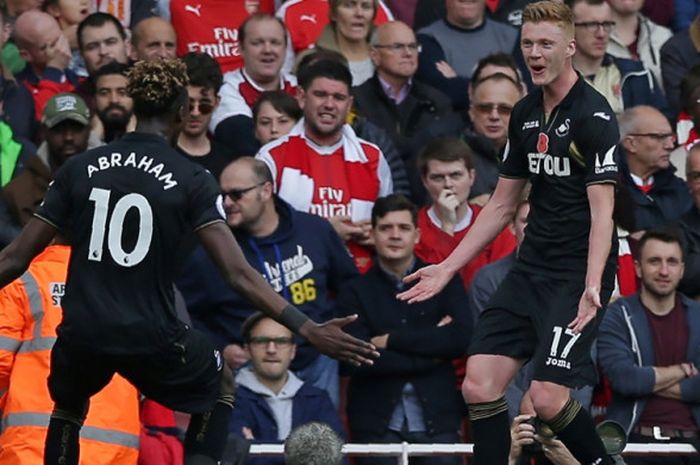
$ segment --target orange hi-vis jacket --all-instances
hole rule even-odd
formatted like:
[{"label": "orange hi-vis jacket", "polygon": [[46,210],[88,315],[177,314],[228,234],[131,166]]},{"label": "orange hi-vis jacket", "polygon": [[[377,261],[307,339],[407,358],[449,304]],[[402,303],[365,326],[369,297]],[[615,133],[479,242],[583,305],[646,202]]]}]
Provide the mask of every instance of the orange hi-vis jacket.
[{"label": "orange hi-vis jacket", "polygon": [[[53,406],[47,386],[50,364],[50,351],[56,340],[56,329],[62,318],[61,299],[65,286],[70,250],[68,246],[52,245],[34,259],[26,273],[0,291],[0,386],[2,413],[0,439],[0,465],[43,465],[43,455],[46,432]],[[133,465],[137,464],[140,431],[138,394],[135,388],[116,374],[107,387],[91,399],[89,412],[81,432],[80,449],[80,465]]]}]

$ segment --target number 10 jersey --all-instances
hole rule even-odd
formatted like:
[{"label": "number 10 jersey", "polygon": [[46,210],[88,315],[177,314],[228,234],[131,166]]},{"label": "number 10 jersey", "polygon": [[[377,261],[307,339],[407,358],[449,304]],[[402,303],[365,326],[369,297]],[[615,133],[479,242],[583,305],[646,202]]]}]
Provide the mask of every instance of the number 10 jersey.
[{"label": "number 10 jersey", "polygon": [[64,318],[57,333],[69,343],[107,353],[118,354],[146,353],[167,345],[179,336],[183,329],[175,314],[172,281],[193,239],[192,232],[223,219],[217,208],[218,188],[212,175],[199,166],[185,159],[159,136],[141,133],[130,133],[117,141],[71,158],[60,169],[35,215],[59,229],[72,243],[72,252],[65,295],[63,300]]}]

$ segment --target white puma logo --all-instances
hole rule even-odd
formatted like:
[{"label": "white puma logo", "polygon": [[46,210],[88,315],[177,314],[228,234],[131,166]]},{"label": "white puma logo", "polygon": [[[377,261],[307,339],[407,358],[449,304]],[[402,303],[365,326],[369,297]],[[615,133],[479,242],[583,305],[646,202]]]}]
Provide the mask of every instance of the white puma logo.
[{"label": "white puma logo", "polygon": [[201,14],[200,10],[202,5],[200,4],[196,4],[198,5],[194,6],[187,4],[189,5],[185,5],[184,10],[187,11],[191,12],[201,18]]},{"label": "white puma logo", "polygon": [[301,21],[309,21],[315,24],[317,23],[316,15],[315,14],[313,15],[301,15],[300,18]]}]

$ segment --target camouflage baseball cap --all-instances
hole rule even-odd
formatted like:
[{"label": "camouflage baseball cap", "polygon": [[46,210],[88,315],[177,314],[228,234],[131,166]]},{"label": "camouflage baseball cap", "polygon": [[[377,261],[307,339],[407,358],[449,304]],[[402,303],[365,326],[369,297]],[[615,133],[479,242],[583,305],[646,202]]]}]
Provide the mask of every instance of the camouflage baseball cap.
[{"label": "camouflage baseball cap", "polygon": [[44,109],[42,123],[50,129],[62,122],[66,120],[72,120],[84,125],[89,125],[90,112],[84,100],[77,95],[70,93],[60,93],[53,96],[47,103]]}]

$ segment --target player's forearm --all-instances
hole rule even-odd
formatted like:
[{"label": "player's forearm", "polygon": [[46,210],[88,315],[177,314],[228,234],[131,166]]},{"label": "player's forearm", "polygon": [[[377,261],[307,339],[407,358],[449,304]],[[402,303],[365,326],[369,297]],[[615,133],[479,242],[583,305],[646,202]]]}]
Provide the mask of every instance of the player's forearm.
[{"label": "player's forearm", "polygon": [[587,263],[587,270],[585,283],[587,287],[594,287],[600,290],[602,277],[607,260],[610,253],[612,236],[614,225],[612,218],[606,219],[602,218],[598,221],[592,221],[589,237],[589,247]]},{"label": "player's forearm", "polygon": [[612,217],[614,205],[614,185],[610,184],[589,186],[588,193],[591,212],[591,223],[589,235],[589,243],[585,284],[587,288],[593,287],[600,290],[602,277],[610,251],[614,228],[614,223]]},{"label": "player's forearm", "polygon": [[13,242],[2,250],[0,253],[0,289],[19,277],[27,268],[30,263],[17,252],[16,244]]}]

